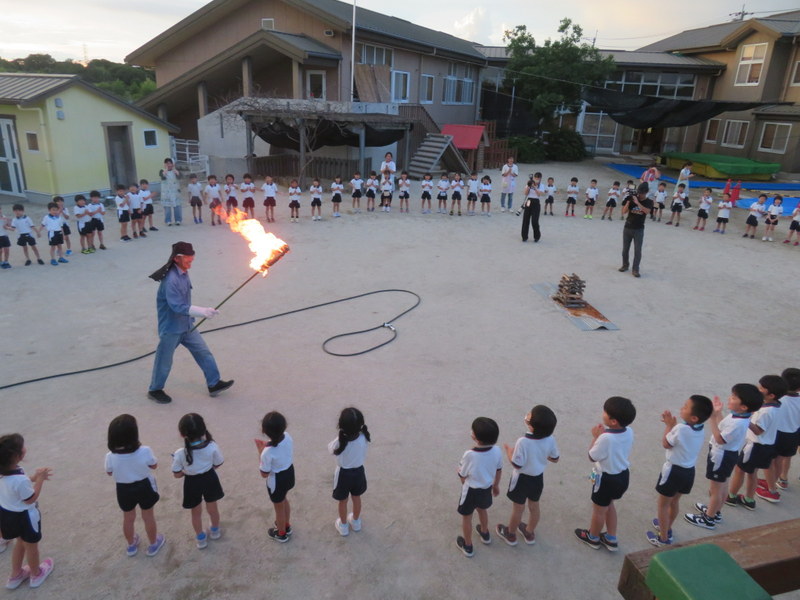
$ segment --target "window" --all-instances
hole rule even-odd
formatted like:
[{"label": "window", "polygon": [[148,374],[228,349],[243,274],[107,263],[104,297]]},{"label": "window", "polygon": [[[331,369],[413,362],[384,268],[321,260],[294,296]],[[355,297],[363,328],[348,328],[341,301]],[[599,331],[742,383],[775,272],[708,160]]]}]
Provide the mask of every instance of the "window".
[{"label": "window", "polygon": [[474,101],[474,92],[476,71],[474,67],[463,63],[449,63],[448,70],[448,74],[444,79],[442,98],[442,103],[447,104],[472,104]]},{"label": "window", "polygon": [[792,125],[785,123],[764,123],[761,138],[758,149],[761,151],[780,154],[785,153],[791,131]]},{"label": "window", "polygon": [[144,143],[145,147],[158,147],[157,134],[157,130],[144,130],[143,134],[144,136]]},{"label": "window", "polygon": [[749,44],[743,46],[735,81],[735,86],[754,86],[759,84],[764,61],[768,44],[764,43],[758,44]]},{"label": "window", "polygon": [[605,87],[612,90],[629,93],[675,99],[693,99],[695,89],[695,76],[691,74],[660,72],[649,72],[625,71],[617,73],[610,79],[605,82]]},{"label": "window", "polygon": [[792,86],[800,85],[800,61],[795,63],[794,68],[791,84]]},{"label": "window", "polygon": [[275,22],[274,18],[261,18],[261,29],[269,31],[275,29]]},{"label": "window", "polygon": [[704,142],[709,143],[716,144],[718,140],[719,128],[721,121],[720,119],[712,119],[708,121]]},{"label": "window", "polygon": [[357,64],[382,65],[387,65],[391,67],[393,63],[393,53],[391,49],[368,44],[356,43],[356,54],[355,59]]},{"label": "window", "polygon": [[317,99],[326,100],[326,75],[325,71],[306,71],[306,99]]},{"label": "window", "polygon": [[26,132],[26,136],[27,146],[28,150],[32,152],[39,152],[38,134],[34,132]]},{"label": "window", "polygon": [[408,72],[400,71],[392,71],[392,102],[408,102],[409,100],[410,74]]},{"label": "window", "polygon": [[749,122],[745,121],[731,120],[727,120],[725,126],[721,145],[723,146],[737,148],[743,148],[744,146],[749,126]]},{"label": "window", "polygon": [[434,97],[434,86],[435,78],[433,75],[421,74],[420,89],[420,103],[425,104],[433,103]]}]

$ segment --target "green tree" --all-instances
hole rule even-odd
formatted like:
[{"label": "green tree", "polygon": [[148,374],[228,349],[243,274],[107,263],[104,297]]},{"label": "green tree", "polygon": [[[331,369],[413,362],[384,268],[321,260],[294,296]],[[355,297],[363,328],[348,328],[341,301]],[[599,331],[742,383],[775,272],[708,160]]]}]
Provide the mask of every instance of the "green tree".
[{"label": "green tree", "polygon": [[580,86],[601,84],[615,71],[615,64],[612,58],[603,58],[595,47],[582,41],[583,29],[568,18],[563,18],[557,31],[562,36],[556,40],[547,39],[541,46],[537,44],[525,25],[519,25],[504,34],[509,58],[505,83],[507,87],[515,86],[517,96],[531,100],[532,115],[539,121],[551,119],[556,109],[561,106],[575,110],[580,109]]}]

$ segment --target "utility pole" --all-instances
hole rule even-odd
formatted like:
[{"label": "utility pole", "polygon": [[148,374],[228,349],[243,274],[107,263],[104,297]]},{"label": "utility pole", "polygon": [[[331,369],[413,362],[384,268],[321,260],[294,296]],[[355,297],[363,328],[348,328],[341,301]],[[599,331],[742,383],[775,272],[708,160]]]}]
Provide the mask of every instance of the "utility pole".
[{"label": "utility pole", "polygon": [[733,17],[733,21],[743,21],[746,16],[753,15],[753,12],[747,12],[745,9],[745,4],[742,4],[742,10],[734,13],[730,13],[729,16]]}]

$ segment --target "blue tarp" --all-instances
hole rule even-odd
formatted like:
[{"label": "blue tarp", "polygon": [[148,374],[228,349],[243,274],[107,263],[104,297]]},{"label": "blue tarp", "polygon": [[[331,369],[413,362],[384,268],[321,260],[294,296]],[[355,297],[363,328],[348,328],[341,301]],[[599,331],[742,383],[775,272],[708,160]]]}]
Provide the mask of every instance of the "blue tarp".
[{"label": "blue tarp", "polygon": [[[788,190],[795,191],[800,191],[800,184],[794,183],[743,182],[741,188],[746,189],[762,191],[783,191]],[[624,173],[637,181],[641,175],[648,167],[637,165],[618,163],[607,163],[606,166]],[[701,188],[724,189],[726,182],[717,180],[699,180],[692,178],[689,183],[689,188],[694,189]],[[669,183],[676,183],[676,179],[670,176],[662,174],[661,181]],[[733,179],[732,185],[735,185],[737,180]]]}]

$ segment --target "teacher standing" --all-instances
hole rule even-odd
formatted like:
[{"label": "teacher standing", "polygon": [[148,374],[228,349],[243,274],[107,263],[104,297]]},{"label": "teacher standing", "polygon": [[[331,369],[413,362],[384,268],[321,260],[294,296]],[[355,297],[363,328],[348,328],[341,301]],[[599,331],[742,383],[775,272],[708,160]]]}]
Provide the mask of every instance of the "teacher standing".
[{"label": "teacher standing", "polygon": [[625,273],[629,268],[629,253],[632,242],[634,246],[634,255],[632,267],[632,276],[640,278],[640,267],[645,223],[647,216],[653,209],[653,201],[647,197],[649,188],[648,184],[643,182],[638,187],[635,193],[629,194],[623,202],[621,211],[623,216],[627,215],[623,231],[622,265],[618,270]]},{"label": "teacher standing", "polygon": [[528,182],[525,190],[526,198],[523,204],[522,229],[521,230],[522,241],[527,242],[530,228],[532,227],[533,231],[533,238],[534,242],[538,242],[541,237],[541,233],[539,225],[539,219],[541,207],[540,200],[540,196],[545,195],[545,188],[541,182],[542,174],[537,171]]},{"label": "teacher standing", "polygon": [[165,393],[164,386],[171,370],[174,352],[178,345],[183,345],[188,349],[204,374],[209,394],[213,397],[232,386],[233,380],[225,381],[221,379],[215,359],[202,337],[193,327],[194,317],[212,318],[220,312],[213,308],[195,306],[191,304],[191,293],[192,285],[188,275],[194,259],[195,253],[191,244],[186,242],[178,242],[172,245],[172,252],[166,264],[149,277],[160,283],[156,300],[157,305],[159,342],[156,351],[148,397],[158,403],[164,404],[171,402],[171,397]]}]

